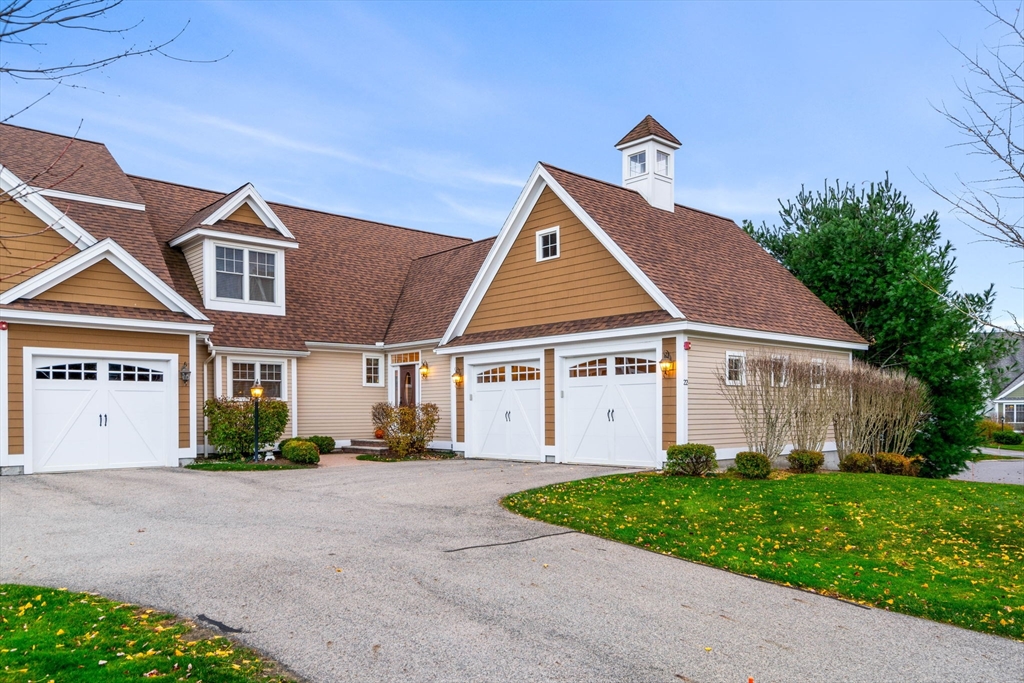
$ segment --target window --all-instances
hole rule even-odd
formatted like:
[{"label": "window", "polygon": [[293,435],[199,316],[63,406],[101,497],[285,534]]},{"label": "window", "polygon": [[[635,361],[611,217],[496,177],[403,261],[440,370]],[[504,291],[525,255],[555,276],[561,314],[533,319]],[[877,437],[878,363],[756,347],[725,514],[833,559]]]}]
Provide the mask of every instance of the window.
[{"label": "window", "polygon": [[505,366],[500,366],[486,371],[482,372],[477,375],[477,383],[496,383],[505,382]]},{"label": "window", "polygon": [[363,355],[364,369],[363,386],[384,386],[383,380],[382,365],[383,357],[374,355]]},{"label": "window", "polygon": [[216,297],[244,301],[275,303],[276,299],[275,289],[276,279],[276,254],[272,253],[221,246],[216,246]]},{"label": "window", "polygon": [[629,173],[630,177],[640,175],[646,173],[646,152],[644,151],[629,156]]},{"label": "window", "polygon": [[731,385],[741,385],[745,384],[745,355],[740,352],[727,352],[726,363],[726,384]]},{"label": "window", "polygon": [[569,368],[569,378],[586,377],[607,376],[607,358],[600,358],[595,360],[579,363]]},{"label": "window", "polygon": [[108,363],[108,381],[138,382],[163,382],[163,372],[139,366],[124,364]]},{"label": "window", "polygon": [[250,398],[250,390],[258,378],[264,390],[263,397],[279,399],[283,397],[282,391],[283,385],[283,368],[281,363],[233,362],[232,367],[232,374],[231,378],[232,396],[236,398]]},{"label": "window", "polygon": [[669,154],[662,151],[656,151],[656,173],[665,176],[669,176]]},{"label": "window", "polygon": [[657,363],[653,360],[631,357],[615,357],[615,375],[654,374],[657,370]]},{"label": "window", "polygon": [[784,387],[788,384],[789,378],[789,358],[784,356],[772,356],[771,361],[771,385],[774,387]]},{"label": "window", "polygon": [[36,369],[36,379],[53,380],[97,380],[97,363],[93,362],[86,363],[78,363],[56,364]]},{"label": "window", "polygon": [[511,368],[511,382],[538,380],[540,379],[540,373],[539,368],[527,366],[512,365]]},{"label": "window", "polygon": [[1024,422],[1024,404],[1004,404],[1004,423],[1017,423]]},{"label": "window", "polygon": [[559,226],[536,232],[536,239],[537,261],[542,261],[557,258],[559,255]]},{"label": "window", "polygon": [[810,383],[812,388],[819,388],[824,387],[826,366],[825,361],[819,359],[811,360],[810,373]]},{"label": "window", "polygon": [[420,360],[420,353],[418,352],[400,353],[391,355],[391,364],[399,364],[418,363]]}]

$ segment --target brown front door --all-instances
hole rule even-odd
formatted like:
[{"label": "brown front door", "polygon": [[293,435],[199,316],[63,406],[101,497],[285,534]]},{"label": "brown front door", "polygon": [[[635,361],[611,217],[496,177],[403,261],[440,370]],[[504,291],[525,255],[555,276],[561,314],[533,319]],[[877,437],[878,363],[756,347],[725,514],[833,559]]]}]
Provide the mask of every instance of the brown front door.
[{"label": "brown front door", "polygon": [[399,406],[415,406],[417,402],[416,393],[416,365],[403,365],[399,367]]}]

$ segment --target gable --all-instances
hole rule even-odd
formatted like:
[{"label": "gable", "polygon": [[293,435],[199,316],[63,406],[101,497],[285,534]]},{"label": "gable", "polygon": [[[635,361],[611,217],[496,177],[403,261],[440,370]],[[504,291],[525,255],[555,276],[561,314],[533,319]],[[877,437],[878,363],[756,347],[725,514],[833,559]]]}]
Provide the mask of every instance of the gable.
[{"label": "gable", "polygon": [[[465,330],[466,334],[534,325],[661,310],[659,305],[554,193],[545,187],[481,300]],[[536,232],[559,226],[560,254],[558,258],[540,262],[536,260]]]},{"label": "gable", "polygon": [[38,274],[78,252],[77,248],[54,228],[49,226],[8,195],[2,195],[0,199],[0,234],[4,237],[3,248],[0,252],[0,292],[5,291]]},{"label": "gable", "polygon": [[264,222],[256,213],[248,203],[244,203],[224,220],[239,222],[254,225],[265,226]]},{"label": "gable", "polygon": [[104,259],[35,296],[35,300],[43,300],[140,308],[168,310],[164,305],[110,261]]}]

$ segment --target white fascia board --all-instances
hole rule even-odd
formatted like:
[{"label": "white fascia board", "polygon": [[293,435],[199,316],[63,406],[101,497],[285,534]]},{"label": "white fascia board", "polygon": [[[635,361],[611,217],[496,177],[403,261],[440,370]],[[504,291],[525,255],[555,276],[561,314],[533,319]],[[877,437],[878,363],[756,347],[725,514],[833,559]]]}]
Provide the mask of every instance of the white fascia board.
[{"label": "white fascia board", "polygon": [[830,348],[866,350],[868,346],[864,344],[784,334],[682,321],[675,321],[653,325],[523,339],[508,340],[471,345],[438,348],[433,351],[439,355],[456,355],[484,351],[535,346],[548,346],[654,335],[689,332],[706,333],[765,342],[772,342]]},{"label": "white fascia board", "polygon": [[79,249],[85,249],[97,243],[98,240],[64,213],[60,211],[36,191],[23,182],[7,168],[0,164],[0,191],[8,194],[46,225],[53,228],[66,239]]},{"label": "white fascia board", "polygon": [[436,347],[440,343],[440,339],[436,339],[423,340],[419,341],[388,344],[382,347],[376,347],[382,351],[395,351],[403,349],[412,348]]},{"label": "white fascia board", "polygon": [[176,334],[193,332],[204,333],[213,333],[213,325],[206,323],[185,323],[117,318],[14,309],[4,309],[0,314],[0,318],[8,322],[94,329],[98,328],[118,330],[159,332]]},{"label": "white fascia board", "polygon": [[292,234],[276,214],[269,206],[251,183],[247,183],[244,187],[237,191],[233,197],[221,207],[202,221],[202,225],[213,225],[218,221],[226,219],[238,209],[243,204],[248,204],[266,226],[276,230],[286,237],[294,239]]},{"label": "white fascia board", "polygon": [[145,211],[145,204],[138,203],[80,194],[58,190],[43,188],[30,188],[31,191],[45,197],[69,200],[83,203],[87,203],[138,211]]},{"label": "white fascia board", "polygon": [[103,260],[108,260],[170,310],[184,313],[197,320],[209,320],[206,316],[160,279],[112,239],[107,238],[36,275],[0,295],[0,304],[9,304],[20,298],[30,299]]},{"label": "white fascia board", "polygon": [[618,145],[614,148],[621,150],[631,147],[641,145],[649,141],[653,140],[658,142],[673,149],[679,149],[681,145],[670,141],[662,137],[652,134],[639,139],[638,139]]},{"label": "white fascia board", "polygon": [[284,358],[298,358],[310,356],[310,351],[298,351],[257,348],[235,347],[230,347],[214,345],[214,350],[219,354],[247,355],[260,356],[264,357],[269,356]]},{"label": "white fascia board", "polygon": [[250,246],[259,246],[283,249],[291,249],[298,248],[298,243],[244,235],[215,230],[196,228],[170,241],[169,246],[176,247],[200,238],[208,238],[233,242]]},{"label": "white fascia board", "polygon": [[1005,389],[996,396],[992,401],[1005,401],[1009,402],[1020,401],[1024,401],[1024,399],[1011,399],[1005,398],[1007,394],[1011,393],[1024,385],[1024,377],[1022,377],[1020,381],[1012,385]]},{"label": "white fascia board", "polygon": [[[441,344],[447,343],[457,336],[462,334],[513,243],[527,217],[532,210],[545,185],[540,175],[542,167],[538,162],[520,194],[512,210],[506,219],[483,263],[441,340]],[[510,233],[514,233],[513,237],[509,240]]]},{"label": "white fascia board", "polygon": [[313,350],[357,351],[362,352],[375,352],[379,354],[383,352],[384,347],[371,344],[360,344],[305,341],[306,346]]}]

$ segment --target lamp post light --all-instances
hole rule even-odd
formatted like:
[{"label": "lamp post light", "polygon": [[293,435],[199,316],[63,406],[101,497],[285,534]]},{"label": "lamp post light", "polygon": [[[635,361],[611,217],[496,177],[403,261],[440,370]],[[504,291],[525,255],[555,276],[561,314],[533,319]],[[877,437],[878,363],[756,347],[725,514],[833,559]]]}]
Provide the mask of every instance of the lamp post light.
[{"label": "lamp post light", "polygon": [[258,379],[249,391],[254,401],[254,443],[253,462],[258,462],[259,450],[259,407],[260,399],[263,394],[263,388]]}]

